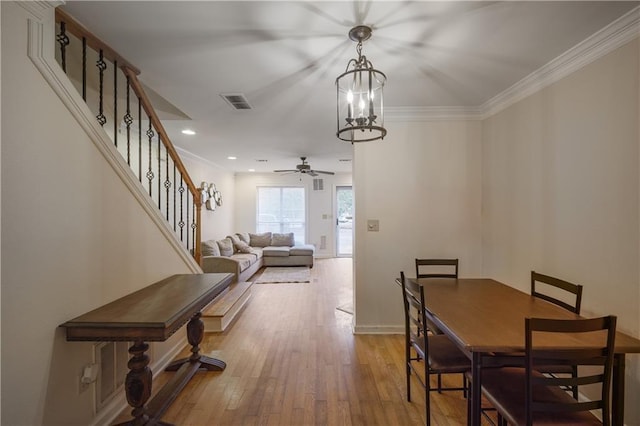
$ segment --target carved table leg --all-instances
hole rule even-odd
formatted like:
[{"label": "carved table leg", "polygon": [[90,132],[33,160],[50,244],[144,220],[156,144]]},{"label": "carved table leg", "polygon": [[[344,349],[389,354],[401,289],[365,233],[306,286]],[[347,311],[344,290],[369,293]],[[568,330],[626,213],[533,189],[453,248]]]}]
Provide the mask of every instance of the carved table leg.
[{"label": "carved table leg", "polygon": [[149,345],[141,341],[135,341],[133,345],[129,348],[129,353],[133,356],[128,362],[129,371],[125,380],[125,390],[127,402],[134,409],[130,412],[134,419],[121,424],[136,426],[143,425],[148,422],[149,417],[146,411],[145,405],[151,394],[152,378],[152,374],[151,370],[148,366],[149,362],[149,357],[144,353],[149,349]]},{"label": "carved table leg", "polygon": [[221,371],[225,369],[226,365],[223,361],[203,355],[198,354],[200,350],[199,345],[203,339],[204,335],[204,324],[201,319],[202,314],[198,311],[191,319],[187,325],[187,336],[189,344],[192,346],[191,350],[192,354],[189,358],[185,358],[174,361],[166,368],[166,371],[175,371],[179,369],[181,365],[187,362],[199,362],[201,368],[211,371]]}]

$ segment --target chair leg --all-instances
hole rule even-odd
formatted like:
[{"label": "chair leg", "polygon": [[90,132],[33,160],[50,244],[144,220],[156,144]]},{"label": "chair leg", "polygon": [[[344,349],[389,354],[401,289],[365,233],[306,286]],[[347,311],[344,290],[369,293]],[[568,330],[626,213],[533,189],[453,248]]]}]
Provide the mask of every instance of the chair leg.
[{"label": "chair leg", "polygon": [[463,396],[466,400],[468,397],[468,385],[465,373],[462,373],[463,383]]},{"label": "chair leg", "polygon": [[407,401],[411,403],[411,392],[410,388],[411,374],[411,369],[409,363],[411,361],[407,361],[406,366],[406,383],[407,397]]},{"label": "chair leg", "polygon": [[500,413],[498,413],[497,416],[497,420],[498,426],[508,426],[508,424],[506,420],[502,417]]},{"label": "chair leg", "polygon": [[[579,400],[578,387],[579,386],[576,385],[572,386],[572,393],[575,400],[577,401]],[[573,365],[575,366],[572,366],[573,371],[572,372],[572,378],[576,378],[578,377],[577,366]]]},{"label": "chair leg", "polygon": [[438,393],[442,393],[442,379],[441,374],[438,374],[437,377],[438,388]]},{"label": "chair leg", "polygon": [[430,410],[430,391],[429,379],[430,379],[428,371],[426,371],[426,376],[425,385],[426,383],[425,392],[425,406],[426,426],[430,426]]}]

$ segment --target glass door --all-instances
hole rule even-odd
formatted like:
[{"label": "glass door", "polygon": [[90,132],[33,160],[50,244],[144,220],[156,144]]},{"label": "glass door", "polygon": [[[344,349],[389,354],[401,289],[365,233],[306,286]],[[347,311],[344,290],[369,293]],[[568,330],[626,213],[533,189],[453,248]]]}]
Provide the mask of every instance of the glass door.
[{"label": "glass door", "polygon": [[335,235],[336,247],[336,255],[339,257],[351,257],[353,252],[353,192],[351,186],[336,186],[336,231]]}]

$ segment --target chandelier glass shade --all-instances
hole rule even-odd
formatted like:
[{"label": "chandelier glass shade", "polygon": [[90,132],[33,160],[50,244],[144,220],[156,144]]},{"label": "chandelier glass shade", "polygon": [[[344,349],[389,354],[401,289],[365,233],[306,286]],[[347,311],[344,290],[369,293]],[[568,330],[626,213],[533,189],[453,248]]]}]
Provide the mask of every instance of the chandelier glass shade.
[{"label": "chandelier glass shade", "polygon": [[362,142],[383,139],[387,132],[384,126],[383,91],[386,80],[385,74],[375,69],[372,64],[362,53],[362,42],[370,38],[371,34],[371,28],[366,26],[358,26],[351,29],[349,33],[350,39],[358,42],[356,49],[359,58],[349,60],[345,72],[336,78],[337,96],[337,137],[342,140],[350,142]]},{"label": "chandelier glass shade", "polygon": [[338,113],[338,130],[336,134],[340,140],[350,142],[366,142],[384,138],[388,131],[384,127],[384,113],[383,90],[387,77],[381,72],[375,69],[369,60],[362,53],[362,42],[371,37],[371,28],[361,25],[351,29],[348,36],[351,40],[359,42],[355,49],[358,53],[358,58],[349,60],[346,71],[336,78]]}]

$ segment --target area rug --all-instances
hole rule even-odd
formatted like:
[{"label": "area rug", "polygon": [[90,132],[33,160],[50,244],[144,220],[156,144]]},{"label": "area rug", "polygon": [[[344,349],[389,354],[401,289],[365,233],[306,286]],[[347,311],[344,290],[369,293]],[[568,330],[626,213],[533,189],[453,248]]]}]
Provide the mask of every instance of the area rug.
[{"label": "area rug", "polygon": [[311,275],[309,267],[267,267],[258,278],[255,282],[259,284],[270,283],[303,283],[310,282]]}]

